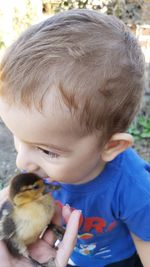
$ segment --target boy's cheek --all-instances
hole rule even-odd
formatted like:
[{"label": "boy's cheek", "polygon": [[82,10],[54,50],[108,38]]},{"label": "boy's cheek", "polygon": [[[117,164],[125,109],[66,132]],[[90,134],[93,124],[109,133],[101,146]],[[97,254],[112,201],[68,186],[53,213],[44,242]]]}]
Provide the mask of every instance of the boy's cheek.
[{"label": "boy's cheek", "polygon": [[46,164],[42,164],[44,165],[40,167],[42,168],[43,166],[43,170],[47,173],[47,176],[54,180],[61,177],[65,177],[69,175],[70,173],[70,167],[65,163],[61,163],[57,162],[55,163],[47,162]]},{"label": "boy's cheek", "polygon": [[60,167],[60,168],[53,169],[51,172],[51,173],[50,177],[54,179],[53,180],[63,181],[64,179],[67,183],[68,180],[68,183],[71,178],[76,176],[76,171],[73,169]]}]

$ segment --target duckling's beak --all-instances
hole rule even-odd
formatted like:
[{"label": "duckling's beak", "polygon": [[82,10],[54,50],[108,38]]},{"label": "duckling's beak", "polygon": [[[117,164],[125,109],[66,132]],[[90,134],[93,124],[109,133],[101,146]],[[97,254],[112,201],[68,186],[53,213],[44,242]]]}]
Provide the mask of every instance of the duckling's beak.
[{"label": "duckling's beak", "polygon": [[44,179],[45,188],[43,194],[47,194],[53,191],[58,190],[62,187],[61,186],[59,183],[55,182],[49,182],[45,180]]}]

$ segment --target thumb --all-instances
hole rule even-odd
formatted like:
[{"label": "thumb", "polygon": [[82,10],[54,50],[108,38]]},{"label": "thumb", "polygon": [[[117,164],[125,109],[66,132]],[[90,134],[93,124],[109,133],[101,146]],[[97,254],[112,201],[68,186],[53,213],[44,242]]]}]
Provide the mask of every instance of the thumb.
[{"label": "thumb", "polygon": [[74,210],[70,215],[67,225],[65,233],[62,241],[60,242],[58,252],[57,250],[56,259],[56,266],[59,267],[65,267],[67,264],[70,256],[73,250],[76,243],[78,231],[79,223],[81,213],[82,212],[78,210]]}]

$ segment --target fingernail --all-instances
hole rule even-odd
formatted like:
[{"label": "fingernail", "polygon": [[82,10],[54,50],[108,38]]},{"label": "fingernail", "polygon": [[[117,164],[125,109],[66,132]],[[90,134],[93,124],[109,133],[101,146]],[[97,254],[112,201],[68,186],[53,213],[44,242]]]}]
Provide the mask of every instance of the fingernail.
[{"label": "fingernail", "polygon": [[78,212],[82,213],[82,210],[78,210]]},{"label": "fingernail", "polygon": [[67,202],[65,205],[66,207],[70,208],[70,206]]}]

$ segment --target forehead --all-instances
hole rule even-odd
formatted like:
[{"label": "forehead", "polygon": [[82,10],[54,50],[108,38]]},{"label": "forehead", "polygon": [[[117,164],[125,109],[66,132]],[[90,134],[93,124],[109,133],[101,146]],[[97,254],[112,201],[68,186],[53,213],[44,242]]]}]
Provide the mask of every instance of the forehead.
[{"label": "forehead", "polygon": [[54,98],[54,97],[49,96],[45,98],[44,105],[42,112],[38,111],[34,106],[29,109],[20,104],[18,105],[10,105],[2,98],[0,98],[0,115],[3,121],[13,134],[22,140],[29,142],[41,142],[42,136],[46,143],[49,139],[49,137],[53,139],[57,144],[57,139],[62,138],[60,139],[67,140],[68,137],[73,138],[77,138],[80,134],[80,128],[77,122],[71,115],[68,109],[64,106],[58,103],[59,99]]}]

